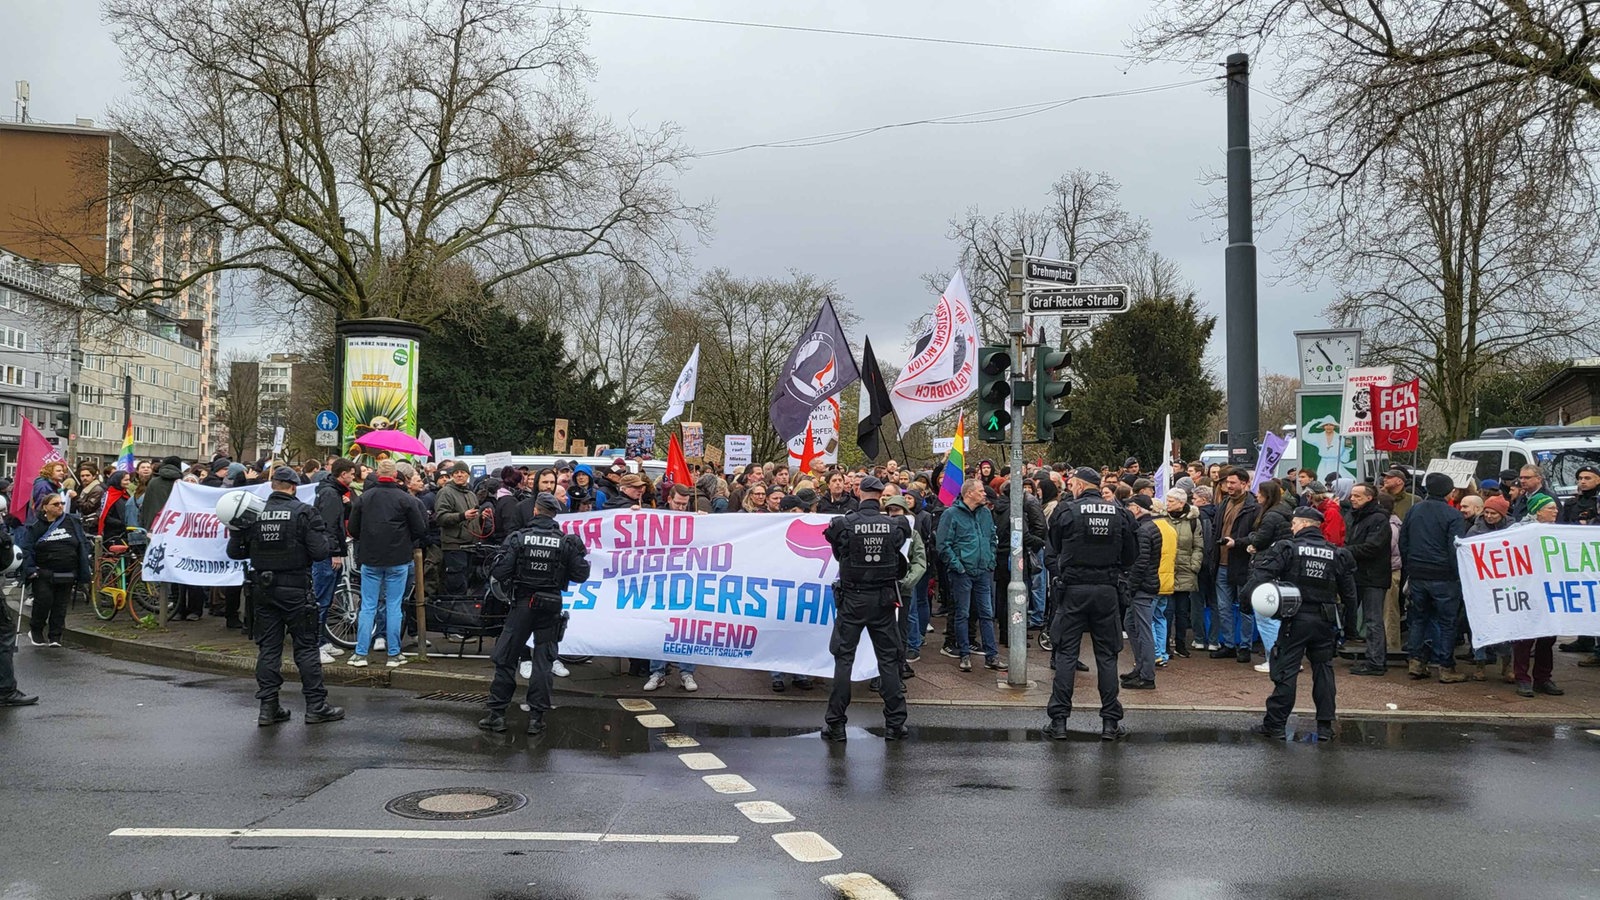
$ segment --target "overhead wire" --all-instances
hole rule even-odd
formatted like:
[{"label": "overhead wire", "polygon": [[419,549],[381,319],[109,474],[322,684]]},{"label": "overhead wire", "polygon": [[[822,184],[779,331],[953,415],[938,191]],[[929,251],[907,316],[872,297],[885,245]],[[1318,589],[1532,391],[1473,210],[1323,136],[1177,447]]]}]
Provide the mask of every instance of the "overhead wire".
[{"label": "overhead wire", "polygon": [[1210,62],[1212,60],[1142,55],[1122,52],[1089,50],[913,35],[760,22],[601,9],[589,7],[578,7],[583,13],[631,18],[705,24],[816,34],[913,42],[991,49],[1109,58],[1124,60],[1174,62],[1190,64]]},{"label": "overhead wire", "polygon": [[1013,120],[1052,111],[1082,101],[1162,92],[1214,81],[1213,76],[1178,82],[1076,96],[1068,98],[982,110],[939,117],[925,118],[774,141],[752,143],[696,153],[687,154],[691,158],[709,158],[758,148],[789,149],[819,146],[846,141],[889,130],[924,125],[971,125]]}]

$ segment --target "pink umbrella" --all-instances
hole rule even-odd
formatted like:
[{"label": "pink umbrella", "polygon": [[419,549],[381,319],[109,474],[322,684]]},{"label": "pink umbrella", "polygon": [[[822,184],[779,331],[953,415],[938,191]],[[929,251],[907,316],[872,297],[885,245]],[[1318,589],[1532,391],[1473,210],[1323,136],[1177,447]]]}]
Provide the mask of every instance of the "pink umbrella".
[{"label": "pink umbrella", "polygon": [[391,452],[426,457],[431,457],[430,449],[419,440],[398,430],[374,430],[356,438],[352,441],[370,450],[386,450]]}]

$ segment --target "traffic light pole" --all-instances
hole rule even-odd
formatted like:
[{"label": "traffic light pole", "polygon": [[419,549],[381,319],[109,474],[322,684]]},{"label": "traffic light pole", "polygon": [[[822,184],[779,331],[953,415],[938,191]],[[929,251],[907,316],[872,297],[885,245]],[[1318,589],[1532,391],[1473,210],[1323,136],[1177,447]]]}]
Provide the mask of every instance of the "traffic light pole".
[{"label": "traffic light pole", "polygon": [[[1010,539],[1009,555],[1010,575],[1007,592],[1007,623],[1009,645],[1007,683],[1011,688],[1027,686],[1027,605],[1026,562],[1024,551],[1025,518],[1023,480],[1023,422],[1020,408],[1014,403],[1011,429],[1009,529]],[[1021,372],[1023,365],[1025,318],[1023,307],[1023,286],[1025,270],[1025,251],[1015,248],[1009,255],[1008,304],[1012,357],[1015,372]]]}]

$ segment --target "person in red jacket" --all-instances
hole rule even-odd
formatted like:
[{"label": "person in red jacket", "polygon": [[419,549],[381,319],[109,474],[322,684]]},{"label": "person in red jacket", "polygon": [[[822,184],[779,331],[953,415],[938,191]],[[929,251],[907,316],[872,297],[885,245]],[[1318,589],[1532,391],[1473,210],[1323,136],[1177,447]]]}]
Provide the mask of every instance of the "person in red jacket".
[{"label": "person in red jacket", "polygon": [[1319,482],[1313,481],[1308,496],[1308,505],[1318,510],[1323,516],[1322,532],[1327,541],[1337,547],[1345,547],[1346,537],[1346,526],[1338,500],[1333,496],[1331,489]]}]

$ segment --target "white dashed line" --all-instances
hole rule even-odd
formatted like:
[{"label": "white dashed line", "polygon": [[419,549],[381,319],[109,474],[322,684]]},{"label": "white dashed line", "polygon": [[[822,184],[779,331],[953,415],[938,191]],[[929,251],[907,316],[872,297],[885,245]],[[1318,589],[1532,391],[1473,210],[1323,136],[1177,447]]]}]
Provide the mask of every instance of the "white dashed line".
[{"label": "white dashed line", "polygon": [[110,833],[111,837],[282,838],[364,839],[488,841],[605,842],[720,844],[736,843],[739,839],[733,835],[653,834],[502,831],[401,830],[375,829],[315,829],[259,828],[218,829],[202,828],[120,828]]},{"label": "white dashed line", "polygon": [[752,822],[760,824],[770,824],[792,822],[796,818],[780,805],[771,801],[746,801],[737,803],[736,807]]},{"label": "white dashed line", "polygon": [[825,839],[815,832],[806,831],[774,834],[773,839],[797,861],[811,863],[835,860],[842,857],[842,853]]},{"label": "white dashed line", "polygon": [[675,724],[667,715],[646,713],[636,716],[637,721],[645,728],[672,728]]},{"label": "white dashed line", "polygon": [[657,708],[651,701],[640,699],[618,699],[618,703],[621,708],[627,711],[634,712],[646,712],[655,710]]},{"label": "white dashed line", "polygon": [[680,733],[671,732],[657,735],[657,737],[666,747],[675,749],[696,747],[701,746],[699,742],[692,737]]},{"label": "white dashed line", "polygon": [[727,768],[725,764],[714,754],[707,752],[679,754],[679,759],[689,768],[693,770],[710,770]]},{"label": "white dashed line", "polygon": [[849,873],[824,876],[819,880],[847,900],[900,900],[899,896],[874,877],[865,873]]},{"label": "white dashed line", "polygon": [[756,787],[740,776],[733,774],[702,775],[702,780],[719,793],[750,793],[756,791]]}]

